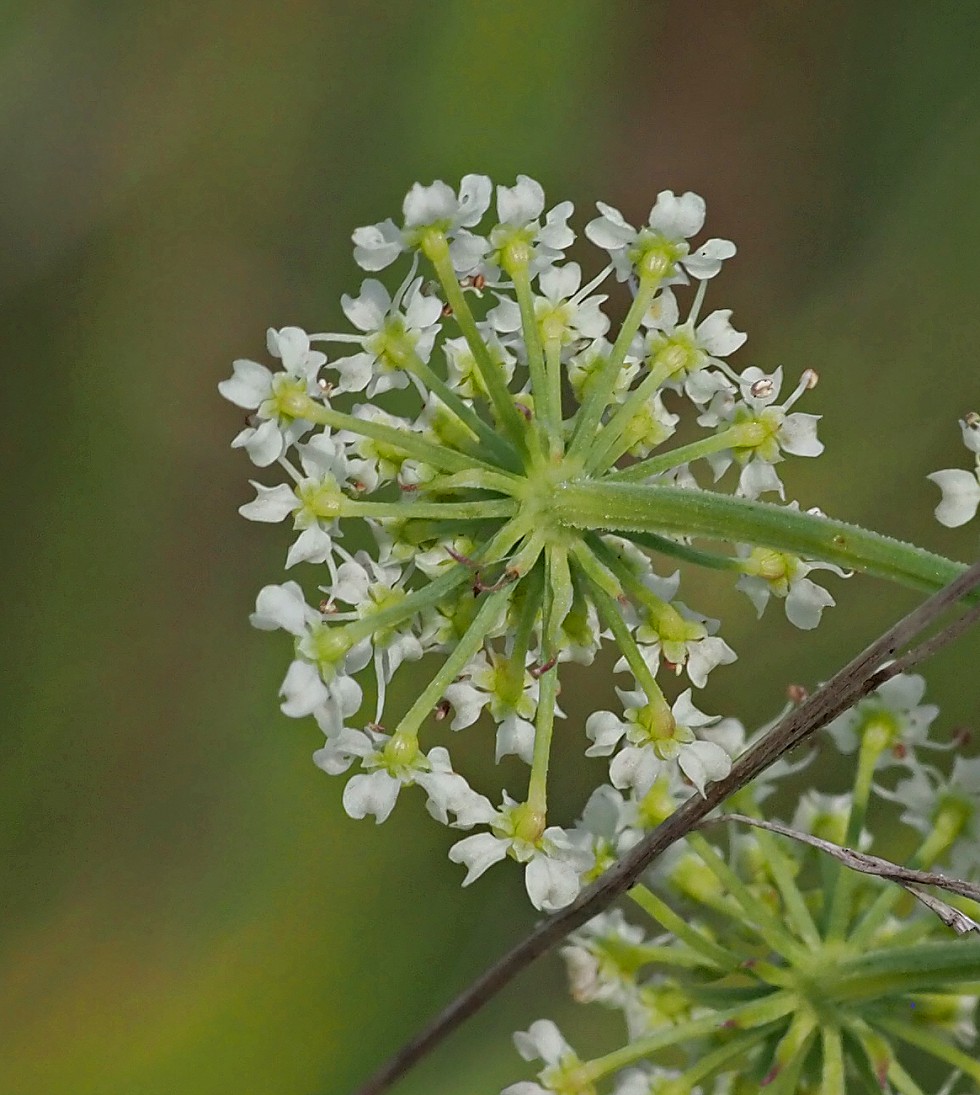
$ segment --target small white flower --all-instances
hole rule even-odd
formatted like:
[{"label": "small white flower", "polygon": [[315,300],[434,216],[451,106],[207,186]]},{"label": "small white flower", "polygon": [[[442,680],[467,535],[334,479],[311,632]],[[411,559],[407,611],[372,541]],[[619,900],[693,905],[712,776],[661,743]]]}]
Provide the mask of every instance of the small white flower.
[{"label": "small white flower", "polygon": [[728,390],[718,392],[698,419],[699,424],[711,427],[740,427],[745,439],[743,443],[707,456],[717,481],[734,461],[742,466],[736,494],[754,499],[767,492],[775,492],[784,497],[783,486],[773,466],[783,460],[783,453],[809,457],[819,456],[824,447],[815,434],[821,416],[787,411],[814,382],[815,373],[807,369],[793,393],[780,405],[775,404],[782,382],[781,367],[771,375],[751,366],[739,377],[742,399],[737,402]]},{"label": "small white flower", "polygon": [[648,219],[648,225],[638,230],[629,225],[618,210],[598,201],[600,216],[586,225],[586,236],[598,246],[608,251],[618,277],[622,281],[633,275],[637,261],[647,252],[654,249],[663,254],[666,266],[665,283],[686,281],[685,273],[701,281],[713,277],[720,271],[722,262],[736,253],[735,245],[728,240],[710,239],[692,254],[687,241],[702,229],[705,218],[705,203],[701,197],[691,192],[676,197],[670,189],[659,193]]},{"label": "small white flower", "polygon": [[299,327],[287,327],[278,331],[270,327],[267,333],[267,344],[270,354],[281,359],[284,369],[275,373],[259,363],[244,359],[233,362],[233,376],[218,385],[219,393],[238,406],[255,412],[250,424],[236,436],[231,446],[245,448],[253,462],[260,467],[266,467],[278,460],[296,441],[311,429],[313,424],[302,417],[303,411],[310,406],[310,399],[323,398],[315,378],[327,357],[320,352],[310,350],[310,337]]},{"label": "small white flower", "polygon": [[379,271],[388,266],[401,254],[417,246],[425,229],[434,227],[443,231],[450,240],[450,253],[456,272],[463,275],[473,270],[480,264],[488,245],[485,240],[466,231],[479,223],[490,204],[493,185],[487,176],[470,174],[463,177],[458,193],[440,179],[427,186],[415,183],[403,201],[404,228],[400,229],[390,219],[372,226],[358,228],[353,234],[355,262],[367,271]]},{"label": "small white flower", "polygon": [[422,293],[422,279],[409,277],[393,298],[381,282],[370,278],[363,281],[359,297],[342,295],[341,304],[346,317],[361,334],[320,333],[310,336],[319,341],[354,344],[361,347],[360,352],[334,360],[330,365],[339,375],[338,389],[343,392],[364,391],[372,397],[388,390],[404,388],[409,382],[414,358],[428,363],[441,322],[442,302],[436,297]]},{"label": "small white flower", "polygon": [[514,1042],[519,1054],[525,1061],[542,1060],[545,1066],[538,1074],[539,1083],[524,1081],[510,1085],[502,1091],[500,1095],[571,1095],[572,1091],[577,1095],[592,1095],[595,1091],[594,1085],[572,1081],[572,1074],[581,1066],[581,1062],[564,1038],[554,1022],[542,1019],[534,1022],[526,1032],[515,1032]]},{"label": "small white flower", "polygon": [[942,499],[935,511],[936,520],[948,527],[957,527],[971,521],[980,506],[980,414],[972,412],[959,421],[964,445],[976,456],[976,465],[973,472],[961,469],[947,469],[929,474],[927,478],[936,484],[942,492]]},{"label": "small white flower", "polygon": [[450,848],[449,857],[452,862],[461,863],[467,867],[467,874],[462,885],[467,886],[480,877],[490,866],[508,856],[525,864],[525,886],[532,904],[543,911],[550,912],[566,906],[574,900],[581,887],[581,875],[593,862],[591,851],[580,834],[553,826],[541,830],[536,819],[530,815],[526,804],[518,804],[505,793],[502,807],[479,819],[491,825],[491,831],[465,838]]},{"label": "small white flower", "polygon": [[690,688],[680,695],[667,713],[651,705],[642,691],[616,690],[625,705],[623,719],[608,711],[595,712],[586,720],[586,735],[595,743],[585,751],[587,756],[610,755],[623,737],[629,743],[615,754],[610,765],[610,781],[617,788],[633,787],[640,796],[648,792],[662,771],[674,761],[703,796],[708,782],[723,778],[731,769],[731,759],[721,747],[712,742],[697,739],[693,729],[713,724],[719,719],[699,711],[692,703]]},{"label": "small white flower", "polygon": [[730,322],[731,310],[716,310],[698,324],[698,317],[706,285],[703,281],[685,323],[679,323],[679,309],[676,296],[669,287],[659,293],[644,319],[644,324],[650,331],[645,338],[638,337],[641,344],[637,351],[652,364],[656,363],[672,369],[664,386],[684,393],[697,405],[707,404],[717,393],[731,391],[729,378],[734,376],[723,359],[736,351],[745,343],[747,336],[734,328]]},{"label": "small white flower", "polygon": [[819,624],[823,609],[837,604],[830,593],[806,576],[817,570],[827,570],[845,578],[851,574],[830,563],[808,562],[790,554],[764,548],[749,548],[740,544],[738,554],[744,560],[743,573],[736,583],[736,587],[749,596],[760,618],[771,595],[785,599],[785,610],[788,621],[803,630],[811,630]]},{"label": "small white flower", "polygon": [[489,232],[489,252],[480,269],[489,280],[498,280],[506,250],[517,245],[526,249],[528,270],[531,275],[541,274],[563,258],[565,249],[573,243],[576,235],[566,223],[574,208],[571,202],[562,202],[548,213],[542,226],[540,219],[545,203],[544,191],[539,183],[525,175],[518,175],[515,187],[497,186],[497,210],[499,221]]},{"label": "small white flower", "polygon": [[846,754],[854,752],[868,734],[873,734],[881,749],[880,766],[895,764],[910,768],[917,763],[915,748],[928,744],[930,726],[940,712],[938,706],[921,704],[926,685],[925,678],[915,674],[902,673],[893,677],[832,722],[826,728],[841,751]]}]

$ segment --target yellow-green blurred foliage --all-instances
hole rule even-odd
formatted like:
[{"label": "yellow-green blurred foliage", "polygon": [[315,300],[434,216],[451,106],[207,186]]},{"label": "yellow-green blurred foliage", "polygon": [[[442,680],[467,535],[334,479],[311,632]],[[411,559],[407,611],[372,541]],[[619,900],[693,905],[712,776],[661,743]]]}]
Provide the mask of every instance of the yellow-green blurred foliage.
[{"label": "yellow-green blurred foliage", "polygon": [[[309,763],[319,733],[280,715],[275,698],[289,644],[247,627],[256,589],[280,577],[284,536],[238,518],[251,468],[227,447],[240,418],[214,391],[233,357],[261,355],[266,325],[338,328],[340,294],[359,285],[348,247],[351,228],[394,214],[409,183],[482,170],[507,183],[520,171],[542,179],[551,199],[573,198],[583,222],[597,196],[640,218],[660,188],[696,189],[708,198],[709,232],[737,240],[741,253],[708,292],[751,336],[740,361],[822,374],[805,410],[824,412],[825,457],[788,475],[799,500],[968,559],[977,555],[977,531],[943,532],[930,519],[937,495],[924,473],[966,462],[954,420],[980,401],[980,84],[976,3],[621,2],[617,0],[165,2],[20,1],[0,13],[0,298],[3,310],[2,497],[4,565],[0,930],[0,1095],[341,1095],[531,922],[517,872],[501,868],[466,892],[444,854],[452,836],[431,823],[413,798],[381,829],[343,816],[340,787]],[[703,706],[760,720],[780,705],[788,681],[813,684],[914,601],[903,592],[854,578],[816,635],[796,634],[774,610],[761,627],[723,581],[685,588],[690,605],[732,619],[725,633],[742,660],[716,674]],[[402,1086],[405,1095],[482,1095],[525,1073],[506,1035],[544,1014],[565,1015],[558,962],[542,963]],[[971,637],[930,669],[949,726],[975,719],[977,641]],[[559,810],[570,820],[599,767],[580,760],[582,682],[568,683]],[[567,1020],[584,1051],[601,1048],[601,1016]],[[470,763],[486,763],[493,747],[471,729]]]}]

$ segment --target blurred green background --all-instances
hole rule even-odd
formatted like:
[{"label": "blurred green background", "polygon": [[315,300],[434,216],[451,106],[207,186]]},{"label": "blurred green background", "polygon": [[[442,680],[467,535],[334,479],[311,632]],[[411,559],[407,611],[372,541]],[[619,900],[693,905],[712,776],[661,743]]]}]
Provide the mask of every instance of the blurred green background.
[{"label": "blurred green background", "polygon": [[[396,213],[409,183],[481,170],[508,184],[522,171],[542,180],[551,200],[574,199],[582,225],[598,197],[642,220],[659,189],[697,190],[708,198],[708,232],[737,240],[740,254],[710,288],[710,306],[731,307],[750,340],[739,361],[822,374],[804,409],[823,413],[824,458],[795,462],[787,480],[799,501],[969,560],[977,556],[976,529],[946,532],[930,518],[938,494],[925,473],[967,463],[955,420],[980,401],[976,348],[980,338],[980,23],[975,2],[585,1],[390,3],[314,0],[142,3],[8,2],[0,18],[0,239],[4,398],[1,438],[5,632],[0,750],[0,1095],[342,1095],[532,922],[517,870],[499,869],[465,892],[445,854],[452,837],[409,802],[382,828],[344,817],[341,787],[309,762],[320,733],[279,714],[276,696],[289,644],[250,630],[246,618],[260,585],[280,580],[285,535],[238,518],[252,468],[227,446],[241,419],[215,392],[235,356],[262,356],[267,325],[339,329],[339,295],[360,283],[348,249],[351,229]],[[812,685],[915,602],[910,594],[863,579],[833,585],[840,602],[816,634],[795,633],[774,610],[758,625],[747,603],[715,579],[681,591],[692,606],[722,617],[741,661],[716,673],[702,706],[759,721],[779,707],[788,681]],[[540,1015],[558,1016],[585,1051],[612,1047],[604,1014],[569,1014],[558,961],[542,961],[397,1090],[405,1095],[483,1095],[527,1074],[508,1037]],[[976,725],[978,640],[971,636],[928,668],[947,726]],[[571,820],[597,767],[561,757],[559,812]],[[566,689],[570,726],[581,725],[586,686]],[[475,729],[470,761],[488,753]]]}]

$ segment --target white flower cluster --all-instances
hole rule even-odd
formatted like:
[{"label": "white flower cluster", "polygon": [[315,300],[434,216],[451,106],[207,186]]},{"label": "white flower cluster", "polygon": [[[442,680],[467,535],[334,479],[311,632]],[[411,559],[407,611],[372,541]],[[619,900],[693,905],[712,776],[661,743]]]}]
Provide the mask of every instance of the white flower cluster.
[{"label": "white flower cluster", "polygon": [[[258,468],[280,468],[286,481],[253,484],[257,496],[239,511],[253,522],[290,522],[294,535],[284,563],[302,576],[261,589],[251,623],[291,635],[294,655],[280,690],[285,715],[315,718],[326,738],[314,761],[329,774],[355,770],[342,797],[350,816],[387,819],[403,787],[420,786],[432,816],[457,829],[481,828],[455,845],[449,856],[467,867],[466,883],[506,856],[525,864],[528,894],[539,909],[555,909],[571,901],[597,861],[591,833],[548,824],[546,786],[562,669],[591,664],[603,642],[615,641],[630,685],[620,690],[621,711],[597,711],[587,719],[588,755],[610,757],[608,792],[642,798],[661,778],[700,790],[729,772],[733,747],[718,737],[719,719],[699,712],[688,689],[668,699],[659,681],[684,674],[695,689],[736,655],[717,633],[718,623],[677,601],[679,577],[655,570],[652,555],[696,560],[697,552],[680,535],[649,542],[627,530],[612,536],[598,513],[586,531],[562,518],[561,493],[576,484],[657,483],[699,494],[698,467],[719,483],[734,468],[733,491],[744,499],[785,495],[778,468],[786,455],[817,456],[816,416],[791,409],[817,378],[811,370],[781,403],[782,371],[736,370],[725,360],[746,341],[724,309],[702,314],[706,287],[736,250],[726,239],[691,244],[703,227],[706,207],[697,194],[662,191],[640,229],[603,203],[584,234],[605,253],[605,265],[591,280],[563,256],[575,238],[568,201],[547,210],[542,188],[526,176],[494,190],[488,177],[469,175],[456,191],[444,183],[414,186],[404,200],[402,224],[389,220],[354,232],[354,259],[373,275],[408,254],[407,270],[394,294],[372,276],[340,304],[349,329],[308,334],[294,325],[268,332],[268,348],[279,368],[241,359],[218,389],[249,416],[235,440]],[[801,628],[813,627],[833,598],[808,576],[819,564],[746,545],[722,560],[761,612],[770,595],[785,599],[787,617]],[[489,799],[453,769],[445,729],[461,730],[483,719],[495,724],[495,757],[516,756],[531,767],[526,794]],[[389,685],[400,667],[434,654],[441,660],[397,717]],[[612,274],[630,287],[633,303],[615,336],[599,288]],[[705,436],[665,451],[686,403]],[[682,319],[680,296],[693,283],[692,300]],[[365,690],[377,696],[373,711],[365,715]],[[422,732],[442,736],[422,747]]]},{"label": "white flower cluster", "polygon": [[[536,1079],[507,1086],[508,1095],[735,1095],[759,1090],[822,1092],[858,1090],[921,1091],[907,1071],[909,1048],[928,1055],[929,1090],[968,1092],[959,1079],[980,1080],[976,1055],[977,946],[950,938],[946,924],[891,882],[837,870],[834,862],[811,846],[753,827],[716,824],[687,838],[667,851],[630,892],[633,903],[653,920],[653,932],[613,908],[572,933],[563,949],[572,998],[621,1013],[626,1039],[624,1046],[591,1061],[578,1056],[552,1021],[540,1018],[513,1038],[521,1058],[543,1062]],[[922,703],[925,681],[906,673],[893,678],[829,726],[831,739],[846,757],[857,752],[853,790],[839,795],[808,789],[797,795],[790,830],[845,846],[889,854],[897,821],[873,806],[872,794],[900,803],[907,837],[920,840],[912,864],[973,880],[980,874],[980,759],[958,756],[945,772],[921,761],[921,749],[948,750],[954,744],[929,737],[939,709]],[[665,772],[643,793],[597,789],[579,826],[593,834],[597,871],[604,869],[675,808],[684,787]],[[758,818],[771,782],[794,774],[785,764],[732,799],[737,814]],[[920,966],[938,955],[964,969],[961,977],[939,976],[927,992]],[[743,746],[742,726],[730,719],[719,741],[734,752]],[[960,911],[976,919],[980,904],[967,898],[951,898]],[[902,775],[890,790],[877,784],[897,768]],[[863,973],[869,978],[867,991],[858,986]]]}]

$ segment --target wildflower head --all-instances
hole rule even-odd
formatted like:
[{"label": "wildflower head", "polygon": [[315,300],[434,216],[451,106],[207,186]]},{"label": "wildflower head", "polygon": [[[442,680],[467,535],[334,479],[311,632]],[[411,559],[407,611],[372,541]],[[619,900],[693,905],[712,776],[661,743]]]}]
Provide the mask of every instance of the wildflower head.
[{"label": "wildflower head", "polygon": [[[859,752],[851,791],[834,794],[810,787],[800,798],[789,824],[761,819],[761,797],[753,784],[739,791],[736,815],[722,815],[690,834],[629,891],[632,909],[606,911],[573,933],[562,950],[574,1000],[619,1012],[626,1039],[619,1048],[589,1061],[566,1049],[564,1071],[547,1059],[535,1082],[505,1088],[505,1094],[594,1090],[615,1095],[744,1095],[753,1092],[935,1091],[974,1092],[980,1079],[975,1018],[980,982],[980,903],[962,895],[944,910],[919,888],[909,892],[882,872],[858,873],[841,864],[858,849],[887,853],[897,825],[894,815],[881,825],[884,799],[894,798],[905,807],[900,826],[916,847],[910,865],[976,877],[980,762],[957,757],[945,770],[912,763],[911,777],[890,790],[877,784],[895,772],[894,746],[910,736],[921,749],[942,744],[929,738],[936,710],[921,703],[925,683],[918,676],[898,675],[859,705],[851,718],[832,727],[831,739],[846,756]],[[580,822],[612,860],[672,811],[681,785],[667,773],[648,791],[596,792]],[[553,1046],[566,1046],[558,1031],[540,1019],[531,1029],[548,1030]],[[956,922],[965,934],[958,939],[947,925]]]},{"label": "wildflower head", "polygon": [[[235,442],[259,468],[277,466],[280,482],[259,482],[241,514],[260,522],[291,522],[295,537],[285,561],[297,577],[261,590],[252,620],[257,627],[288,632],[294,653],[281,689],[285,714],[316,719],[327,739],[315,759],[326,772],[351,772],[343,805],[353,817],[387,818],[404,788],[422,788],[430,814],[455,828],[480,830],[456,844],[451,857],[468,868],[467,882],[501,858],[520,862],[535,905],[552,909],[570,901],[597,860],[576,833],[549,823],[547,785],[563,675],[589,665],[604,642],[618,646],[621,709],[594,712],[587,724],[589,754],[609,757],[610,783],[644,796],[663,778],[700,791],[729,771],[732,752],[710,736],[717,719],[700,711],[684,686],[703,687],[710,672],[736,658],[713,620],[678,600],[677,558],[731,569],[760,606],[770,594],[786,597],[791,619],[811,627],[831,597],[805,576],[812,567],[798,557],[782,557],[778,573],[754,556],[700,554],[669,524],[656,536],[610,514],[609,503],[637,485],[657,487],[679,514],[698,512],[700,477],[721,481],[731,466],[736,496],[784,495],[776,467],[788,455],[817,455],[816,417],[788,411],[811,381],[778,404],[781,372],[735,371],[725,360],[745,342],[726,309],[703,313],[706,286],[736,249],[725,239],[698,240],[707,214],[699,196],[663,191],[639,230],[606,204],[585,231],[601,256],[589,274],[564,256],[574,239],[571,202],[548,208],[541,186],[525,176],[495,190],[485,176],[468,175],[456,189],[442,182],[411,187],[399,218],[359,229],[353,234],[355,260],[370,276],[340,302],[345,328],[308,334],[295,326],[269,331],[269,349],[282,368],[242,360],[219,390],[251,415]],[[486,797],[453,768],[447,732],[492,722],[492,754],[518,757],[530,767],[525,786]],[[612,274],[631,285],[632,300],[615,331],[602,287]],[[405,705],[388,685],[406,666],[417,685]],[[667,444],[686,414],[701,439],[671,448]],[[387,285],[374,275],[401,262],[400,281]]]}]

